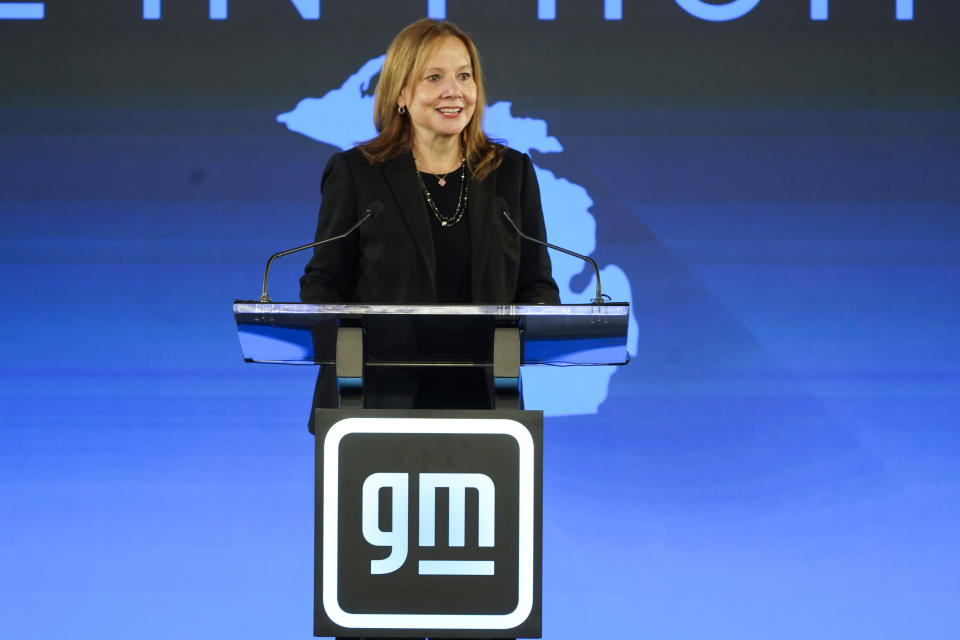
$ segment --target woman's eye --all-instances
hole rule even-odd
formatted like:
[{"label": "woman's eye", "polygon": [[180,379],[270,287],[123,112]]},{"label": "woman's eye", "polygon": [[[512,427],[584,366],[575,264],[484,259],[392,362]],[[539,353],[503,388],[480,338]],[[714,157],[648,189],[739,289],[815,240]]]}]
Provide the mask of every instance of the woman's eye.
[{"label": "woman's eye", "polygon": [[428,76],[427,75],[427,80],[432,82],[440,79],[440,76],[437,74],[432,74]]},{"label": "woman's eye", "polygon": [[460,75],[460,79],[463,81],[469,80],[471,76],[472,75],[468,72],[462,72]]}]

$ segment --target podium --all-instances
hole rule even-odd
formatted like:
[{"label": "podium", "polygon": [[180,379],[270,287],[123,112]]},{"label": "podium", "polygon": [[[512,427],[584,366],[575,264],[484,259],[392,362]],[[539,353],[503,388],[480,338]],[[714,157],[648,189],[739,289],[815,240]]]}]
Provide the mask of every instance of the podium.
[{"label": "podium", "polygon": [[[626,365],[629,305],[383,305],[236,302],[233,309],[245,361],[335,367],[339,407],[315,410],[316,492],[314,636],[361,637],[537,638],[541,635],[542,470],[542,411],[522,411],[521,365],[565,366]],[[367,380],[375,367],[474,367],[491,370],[494,392],[492,410],[395,410],[366,408]]]}]

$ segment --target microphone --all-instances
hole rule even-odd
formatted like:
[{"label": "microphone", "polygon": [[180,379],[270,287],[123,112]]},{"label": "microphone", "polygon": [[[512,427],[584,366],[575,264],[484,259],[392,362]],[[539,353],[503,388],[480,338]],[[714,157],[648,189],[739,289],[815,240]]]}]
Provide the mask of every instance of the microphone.
[{"label": "microphone", "polygon": [[273,261],[277,258],[321,245],[326,243],[344,238],[351,234],[372,217],[380,212],[383,208],[382,202],[378,201],[374,201],[366,208],[365,213],[355,224],[346,231],[338,235],[330,237],[308,244],[274,254],[269,259],[266,265],[262,286],[262,293],[259,299],[259,303],[273,303],[267,292],[269,272]]},{"label": "microphone", "polygon": [[522,238],[581,259],[589,263],[593,268],[596,278],[596,297],[591,300],[591,304],[600,305],[606,304],[604,298],[610,299],[602,292],[599,268],[596,263],[592,258],[535,238],[523,233],[516,225],[510,216],[509,207],[507,203],[503,197],[497,196],[494,200],[494,205],[497,211],[504,217],[515,232]]}]

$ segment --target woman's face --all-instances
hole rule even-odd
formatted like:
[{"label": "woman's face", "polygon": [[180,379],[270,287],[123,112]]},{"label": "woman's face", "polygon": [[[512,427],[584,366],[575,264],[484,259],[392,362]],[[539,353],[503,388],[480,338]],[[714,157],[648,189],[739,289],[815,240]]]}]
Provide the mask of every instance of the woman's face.
[{"label": "woman's face", "polygon": [[439,41],[428,56],[423,70],[403,90],[398,99],[398,105],[407,108],[415,133],[415,142],[431,143],[438,137],[458,136],[468,124],[474,113],[477,95],[477,90],[469,54],[465,45],[459,38],[449,36]]}]

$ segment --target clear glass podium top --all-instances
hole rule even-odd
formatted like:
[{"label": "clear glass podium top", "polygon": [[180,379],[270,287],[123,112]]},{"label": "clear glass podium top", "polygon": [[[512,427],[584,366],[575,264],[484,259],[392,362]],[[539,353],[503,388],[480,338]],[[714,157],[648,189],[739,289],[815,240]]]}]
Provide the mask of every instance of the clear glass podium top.
[{"label": "clear glass podium top", "polygon": [[565,305],[387,305],[277,303],[235,301],[233,309],[244,359],[248,362],[288,364],[331,364],[335,361],[337,328],[341,326],[359,326],[365,329],[365,360],[369,366],[492,366],[492,330],[499,327],[519,327],[523,346],[523,363],[529,365],[623,365],[630,359],[626,351],[629,303]]}]

